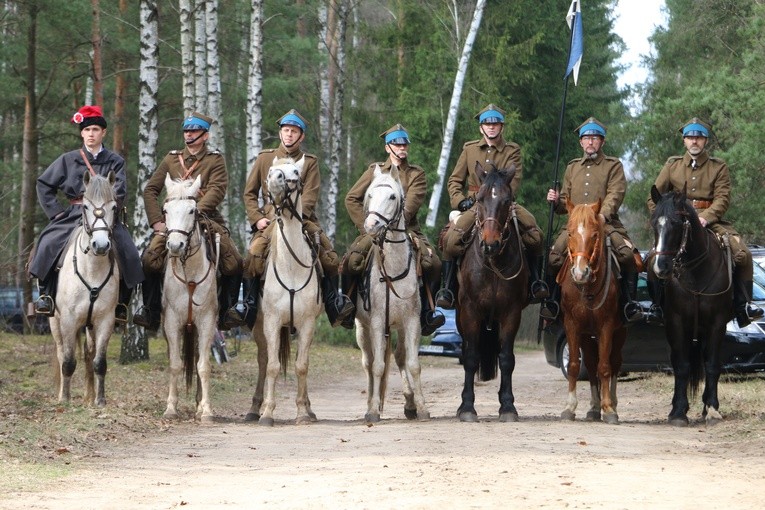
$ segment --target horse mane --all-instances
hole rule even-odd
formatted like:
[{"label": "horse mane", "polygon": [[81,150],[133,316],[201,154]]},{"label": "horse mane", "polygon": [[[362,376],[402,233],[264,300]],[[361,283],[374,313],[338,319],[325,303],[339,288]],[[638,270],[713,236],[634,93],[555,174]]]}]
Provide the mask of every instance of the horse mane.
[{"label": "horse mane", "polygon": [[590,204],[578,204],[569,213],[569,225],[575,225],[583,223],[586,224],[596,224],[598,232],[602,232],[604,229],[604,224],[597,216],[592,208]]},{"label": "horse mane", "polygon": [[115,193],[111,182],[106,177],[99,175],[91,176],[89,183],[85,187],[84,199],[85,198],[94,203],[104,203],[115,200]]}]

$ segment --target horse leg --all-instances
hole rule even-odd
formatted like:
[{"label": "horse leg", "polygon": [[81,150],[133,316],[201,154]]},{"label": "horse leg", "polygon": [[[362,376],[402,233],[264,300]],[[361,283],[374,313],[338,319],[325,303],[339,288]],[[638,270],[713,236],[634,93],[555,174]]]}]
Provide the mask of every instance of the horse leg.
[{"label": "horse leg", "polygon": [[504,337],[499,355],[500,382],[499,397],[500,404],[499,413],[499,422],[514,422],[518,421],[518,414],[514,404],[514,396],[512,390],[512,376],[515,366],[515,356],[513,350],[515,334],[515,327],[510,335],[504,335],[502,330],[501,332],[502,337]]},{"label": "horse leg", "polygon": [[[356,340],[361,352],[361,363],[367,378],[367,411],[365,415],[365,421],[372,423],[371,419],[374,419],[373,407],[373,398],[375,386],[375,382],[372,364],[374,357],[374,353],[372,349],[371,333],[371,326],[365,321],[358,321],[356,329]],[[379,412],[378,414],[375,421],[379,421]]]},{"label": "horse leg", "polygon": [[475,398],[474,383],[476,374],[479,364],[479,360],[475,340],[468,340],[468,338],[477,338],[477,335],[470,337],[463,335],[463,344],[464,348],[463,355],[463,363],[464,375],[463,390],[461,396],[461,404],[457,411],[457,415],[460,421],[465,422],[478,422],[477,413],[474,406]]},{"label": "horse leg", "polygon": [[602,328],[598,342],[598,375],[600,394],[602,417],[603,421],[610,424],[618,424],[618,416],[613,406],[611,398],[612,379],[615,380],[617,375],[612,372],[611,363],[612,333],[614,324],[606,324],[606,327]]},{"label": "horse leg", "polygon": [[[405,370],[401,372],[404,380],[404,388],[407,399],[407,403],[405,406],[405,415],[408,419],[412,419],[416,418],[423,421],[430,419],[430,414],[427,408],[422,390],[421,377],[421,366],[419,360],[418,350],[420,337],[420,325],[418,320],[414,319],[407,324],[403,337],[399,333],[399,344],[404,346],[404,352],[402,357],[404,358]],[[411,386],[409,383],[409,378],[411,378]]]},{"label": "horse leg", "polygon": [[[198,400],[196,414],[202,423],[206,424],[210,424],[214,422],[214,414],[211,406],[209,393],[211,374],[210,354],[212,341],[215,334],[215,323],[217,318],[215,314],[211,314],[199,323],[206,325],[199,328],[197,341],[199,358],[196,365],[198,382],[197,395]],[[199,394],[201,389],[201,399]]]},{"label": "horse leg", "polygon": [[52,332],[56,343],[58,363],[60,372],[60,381],[58,398],[59,402],[69,402],[71,397],[71,378],[75,370],[77,362],[76,359],[75,347],[77,343],[77,337],[78,333],[75,331],[64,331],[58,320],[50,320]]},{"label": "horse leg", "polygon": [[412,388],[411,379],[407,369],[406,348],[406,338],[404,328],[397,329],[397,342],[394,354],[395,361],[399,371],[402,381],[402,388],[405,399],[404,413],[406,418],[411,420],[417,418],[417,410],[414,401],[414,394]]},{"label": "horse leg", "polygon": [[611,379],[610,392],[612,408],[617,415],[617,410],[618,401],[617,394],[617,387],[618,377],[621,372],[622,360],[622,352],[624,344],[626,340],[626,328],[622,326],[623,327],[617,327],[613,334],[610,358],[610,362],[611,370],[613,375]]},{"label": "horse leg", "polygon": [[261,414],[258,424],[265,426],[273,426],[274,422],[273,415],[276,403],[275,400],[275,387],[276,381],[281,369],[281,364],[279,356],[281,328],[281,324],[278,317],[272,317],[264,321],[264,332],[267,332],[267,361],[264,400],[261,410]]},{"label": "horse leg", "polygon": [[599,364],[598,342],[587,334],[583,334],[580,339],[582,358],[584,364],[587,372],[590,394],[590,407],[585,416],[585,421],[601,421],[601,386],[598,376]]},{"label": "horse leg", "polygon": [[[722,421],[723,417],[719,412],[718,385],[720,374],[719,347],[719,343],[710,338],[708,351],[705,362],[705,386],[702,399],[704,405],[702,414],[708,426],[714,425]],[[709,336],[716,336],[714,333]]]},{"label": "horse leg", "polygon": [[573,317],[564,316],[564,323],[569,354],[569,358],[567,370],[568,391],[566,405],[561,414],[561,419],[571,421],[575,419],[575,413],[578,403],[576,391],[577,381],[581,365],[580,354],[581,336],[574,323]]},{"label": "horse leg", "polygon": [[299,328],[296,360],[295,363],[295,370],[297,381],[297,393],[296,402],[297,410],[296,425],[307,424],[317,420],[316,415],[312,412],[308,396],[307,381],[307,377],[309,366],[309,352],[314,333],[315,325],[315,320],[307,319]]},{"label": "horse leg", "polygon": [[368,423],[379,423],[384,404],[386,380],[387,374],[390,339],[385,337],[382,325],[371,324],[369,328],[371,360],[368,360],[370,377],[369,384],[368,409],[364,419]]},{"label": "horse leg", "polygon": [[105,377],[107,370],[107,348],[111,333],[114,327],[113,321],[107,320],[105,324],[100,324],[92,333],[95,339],[95,356],[93,359],[93,369],[96,377],[95,406],[102,407],[106,406],[105,391]]},{"label": "horse leg", "polygon": [[689,408],[689,403],[687,394],[690,371],[690,364],[687,351],[683,356],[677,351],[675,346],[673,346],[671,357],[674,375],[674,390],[671,410],[668,416],[668,423],[674,426],[687,426],[689,422],[687,415]]},{"label": "horse leg", "polygon": [[253,395],[250,409],[247,413],[244,420],[246,422],[258,421],[260,417],[260,410],[263,403],[264,386],[266,377],[267,357],[267,346],[263,335],[262,324],[262,315],[259,313],[259,317],[254,326],[251,333],[252,338],[257,347],[257,354],[258,370],[256,390]]},{"label": "horse leg", "polygon": [[[182,371],[182,364],[180,352],[180,331],[168,331],[178,328],[165,328],[168,347],[169,373],[169,387],[166,410],[164,411],[163,418],[168,419],[178,419],[177,407],[178,399],[178,381]],[[167,325],[170,321],[166,319],[165,322]]]},{"label": "horse leg", "polygon": [[[88,405],[95,402],[95,385],[94,360],[96,347],[95,346],[95,334],[93,329],[86,328],[85,335],[85,340],[83,344],[83,351],[84,371],[85,385],[86,389],[84,397],[84,404]],[[79,334],[77,338],[82,338]]]}]

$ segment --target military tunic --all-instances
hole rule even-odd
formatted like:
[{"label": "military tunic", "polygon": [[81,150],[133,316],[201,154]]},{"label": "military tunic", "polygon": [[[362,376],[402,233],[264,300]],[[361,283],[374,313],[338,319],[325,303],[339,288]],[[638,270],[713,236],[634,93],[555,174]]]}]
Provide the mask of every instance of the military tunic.
[{"label": "military tunic", "polygon": [[[658,191],[663,194],[669,191],[682,191],[685,187],[687,197],[693,204],[699,216],[708,222],[707,227],[718,235],[728,234],[735,265],[741,268],[743,281],[753,280],[753,270],[751,254],[732,224],[722,219],[730,204],[731,186],[730,174],[727,164],[721,159],[709,156],[706,150],[698,155],[695,161],[687,151],[683,156],[670,157],[662,168],[655,182]],[[652,215],[656,206],[650,195],[646,203]]]},{"label": "military tunic", "polygon": [[[225,197],[228,183],[228,176],[224,157],[217,151],[212,151],[204,147],[196,154],[192,154],[188,149],[170,151],[163,159],[148,181],[144,190],[144,199],[147,216],[150,226],[165,219],[158,199],[164,187],[166,175],[176,179],[192,179],[201,178],[201,186],[197,203],[198,211],[209,220],[208,225],[213,232],[221,234],[220,243],[220,272],[225,275],[240,275],[242,271],[242,259],[231,239],[224,219],[218,209]],[[143,257],[144,267],[158,273],[164,265],[165,247],[165,237],[161,235],[154,235]]]},{"label": "military tunic", "polygon": [[[114,187],[117,200],[118,210],[121,210],[127,193],[125,162],[121,156],[105,148],[94,157],[84,145],[81,149],[67,152],[56,159],[38,178],[36,187],[39,202],[50,222],[41,232],[29,270],[32,276],[45,280],[61,255],[73,231],[82,219],[82,204],[72,202],[82,198],[85,188],[83,177],[84,173],[89,171],[80,151],[84,152],[94,171],[99,175],[106,177],[110,171],[114,171],[116,177]],[[143,281],[144,277],[137,249],[128,230],[117,214],[113,234],[121,277],[130,289]],[[60,190],[71,203],[67,207],[63,207],[56,196]],[[56,218],[60,213],[64,213],[61,217]]]},{"label": "military tunic", "polygon": [[[622,162],[617,158],[605,155],[599,150],[594,160],[586,157],[571,160],[565,171],[559,199],[555,206],[555,213],[567,215],[566,202],[567,197],[574,205],[593,204],[600,199],[602,203],[600,213],[606,218],[606,233],[612,238],[612,245],[619,256],[620,263],[633,267],[633,246],[619,218],[618,211],[623,202],[626,191],[626,182]],[[568,232],[564,226],[550,252],[550,265],[555,268],[560,268],[566,253]]]},{"label": "military tunic", "polygon": [[[450,197],[451,209],[457,209],[461,201],[469,197],[474,198],[481,184],[475,172],[476,163],[480,163],[488,171],[487,164],[492,163],[496,169],[508,169],[513,165],[516,171],[511,186],[514,196],[518,193],[522,177],[522,163],[520,146],[512,142],[507,142],[502,137],[496,146],[490,146],[484,138],[464,144],[462,152],[447,182],[447,187]],[[475,222],[474,207],[460,215],[455,224],[448,229],[442,240],[442,251],[445,259],[455,259],[461,256],[466,248],[465,241]],[[516,203],[516,214],[520,223],[523,243],[531,255],[540,256],[544,249],[542,236],[534,217],[529,211]],[[466,195],[465,184],[468,188]]]}]

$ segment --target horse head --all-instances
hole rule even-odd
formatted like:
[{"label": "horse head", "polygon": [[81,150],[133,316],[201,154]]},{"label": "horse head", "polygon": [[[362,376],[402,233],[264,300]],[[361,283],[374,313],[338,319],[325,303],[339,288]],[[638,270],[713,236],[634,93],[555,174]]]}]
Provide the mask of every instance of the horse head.
[{"label": "horse head", "polygon": [[167,191],[167,196],[163,208],[167,233],[166,246],[171,257],[181,256],[189,249],[191,237],[195,230],[197,219],[197,198],[201,185],[201,175],[194,180],[173,179],[167,174],[165,181],[165,187]]},{"label": "horse head", "polygon": [[277,209],[285,209],[292,212],[295,215],[302,214],[302,210],[298,210],[299,199],[302,192],[302,182],[300,178],[305,160],[305,155],[297,162],[290,158],[274,160],[267,176],[267,184],[269,196]]},{"label": "horse head", "polygon": [[95,255],[102,256],[110,252],[111,246],[111,237],[115,219],[117,207],[116,197],[113,186],[116,179],[114,172],[110,171],[107,178],[99,175],[91,176],[90,172],[85,170],[83,178],[85,189],[82,201],[82,224],[89,238],[89,248]]},{"label": "horse head", "polygon": [[566,206],[569,216],[567,227],[568,237],[568,253],[571,267],[570,271],[573,281],[578,284],[583,284],[591,281],[600,258],[604,232],[604,222],[599,218],[602,202],[600,198],[596,203],[575,205],[566,198]]},{"label": "horse head", "polygon": [[651,267],[655,275],[661,279],[667,279],[671,277],[676,259],[684,254],[688,245],[689,236],[692,228],[701,228],[697,213],[688,203],[685,185],[682,191],[670,191],[662,195],[654,184],[651,189],[651,197],[656,206],[651,219],[651,224],[654,234],[654,253]]},{"label": "horse head", "polygon": [[374,177],[367,190],[364,205],[364,209],[367,215],[364,224],[364,229],[368,234],[377,235],[384,229],[395,228],[403,216],[404,196],[399,177],[398,167],[393,165],[390,172],[383,172],[379,165],[375,165]]},{"label": "horse head", "polygon": [[476,174],[481,184],[480,188],[476,196],[476,222],[479,232],[481,246],[485,255],[490,256],[501,252],[509,232],[509,225],[514,199],[511,184],[516,172],[514,165],[507,169],[498,170],[493,165],[487,170],[478,162],[476,162]]}]

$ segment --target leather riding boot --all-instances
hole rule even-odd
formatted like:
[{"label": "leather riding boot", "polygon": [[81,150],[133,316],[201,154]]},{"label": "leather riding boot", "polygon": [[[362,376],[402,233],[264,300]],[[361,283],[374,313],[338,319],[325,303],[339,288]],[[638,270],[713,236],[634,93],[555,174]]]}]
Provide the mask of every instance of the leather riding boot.
[{"label": "leather riding boot", "polygon": [[737,322],[738,326],[742,328],[748,326],[753,321],[763,317],[763,311],[760,307],[750,304],[750,300],[752,295],[753,281],[743,281],[738,271],[734,271],[733,280],[733,285],[734,315]]},{"label": "leather riding boot", "polygon": [[455,261],[451,260],[444,260],[442,263],[442,284],[435,297],[437,306],[446,309],[454,309],[456,304],[456,300],[458,289],[458,284],[456,275],[457,269],[457,265]]},{"label": "leather riding boot", "polygon": [[[421,325],[421,336],[430,336],[440,327],[445,323],[445,317],[441,312],[432,308],[427,294],[426,283],[424,282],[420,287],[421,309],[420,321]],[[435,284],[430,287],[431,293],[433,292],[433,287],[439,288],[438,282],[434,282]]]},{"label": "leather riding boot", "polygon": [[55,311],[55,297],[57,289],[58,277],[58,271],[53,269],[45,280],[38,280],[39,292],[39,296],[35,303],[35,313],[40,315],[53,316]]},{"label": "leather riding boot", "polygon": [[322,294],[324,302],[326,314],[332,327],[340,325],[351,314],[355,314],[355,307],[352,301],[338,289],[338,278],[325,275],[322,279]]},{"label": "leather riding boot", "polygon": [[257,311],[260,289],[260,279],[256,277],[251,278],[245,278],[242,283],[243,287],[244,303],[245,312],[244,317],[245,322],[250,329],[252,329],[255,323],[257,315]]},{"label": "leather riding boot", "polygon": [[219,312],[218,329],[221,331],[227,331],[237,327],[243,326],[245,322],[236,308],[238,300],[242,279],[242,275],[220,275],[218,282],[218,296]]},{"label": "leather riding boot", "polygon": [[143,305],[133,317],[133,323],[150,331],[155,331],[159,329],[161,316],[162,284],[163,275],[160,273],[147,273],[141,286]]},{"label": "leather riding boot", "polygon": [[526,258],[530,273],[529,282],[529,302],[533,304],[538,303],[550,297],[550,292],[547,283],[543,280],[540,277],[539,267],[540,263],[539,257],[533,255],[526,253]]},{"label": "leather riding boot", "polygon": [[347,314],[346,318],[342,320],[340,324],[343,328],[351,330],[355,325],[355,321],[356,309],[355,304],[357,300],[359,280],[360,277],[349,275],[343,279],[343,289],[351,303],[355,305],[351,313]]},{"label": "leather riding boot", "polygon": [[558,316],[560,312],[560,302],[561,294],[560,287],[553,277],[552,281],[553,283],[551,287],[550,296],[542,302],[540,309],[540,317],[547,320],[554,321]]},{"label": "leather riding boot", "polygon": [[124,324],[127,323],[128,315],[128,309],[132,294],[132,289],[128,287],[124,280],[120,278],[119,285],[119,296],[115,311],[115,321],[120,324]]},{"label": "leather riding boot", "polygon": [[644,315],[646,320],[649,324],[660,325],[664,325],[663,303],[664,305],[664,287],[665,283],[661,280],[648,278],[648,287],[649,293],[652,299],[652,304],[648,310]]},{"label": "leather riding boot", "polygon": [[621,276],[621,290],[623,307],[622,307],[624,318],[627,323],[633,323],[643,319],[643,313],[642,308],[636,300],[637,282],[638,276],[636,272],[632,271],[624,271]]}]

